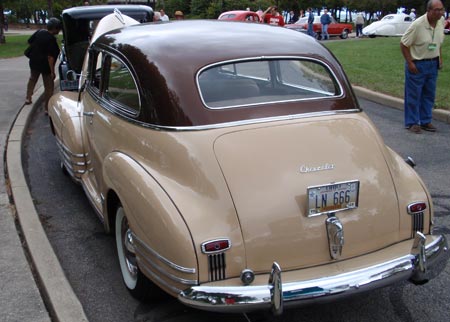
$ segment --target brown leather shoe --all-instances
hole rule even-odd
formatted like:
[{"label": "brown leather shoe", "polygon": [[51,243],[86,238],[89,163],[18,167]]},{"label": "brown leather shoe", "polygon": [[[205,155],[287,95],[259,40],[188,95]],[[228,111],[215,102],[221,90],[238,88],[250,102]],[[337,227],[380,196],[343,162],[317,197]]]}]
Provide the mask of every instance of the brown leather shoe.
[{"label": "brown leather shoe", "polygon": [[437,128],[431,123],[427,123],[429,124],[425,124],[421,125],[421,129],[422,129],[426,131],[432,132],[436,132],[437,130]]},{"label": "brown leather shoe", "polygon": [[422,131],[421,132],[421,127],[419,125],[415,124],[413,125],[412,125],[409,127],[408,128],[409,131],[416,134],[420,134]]}]

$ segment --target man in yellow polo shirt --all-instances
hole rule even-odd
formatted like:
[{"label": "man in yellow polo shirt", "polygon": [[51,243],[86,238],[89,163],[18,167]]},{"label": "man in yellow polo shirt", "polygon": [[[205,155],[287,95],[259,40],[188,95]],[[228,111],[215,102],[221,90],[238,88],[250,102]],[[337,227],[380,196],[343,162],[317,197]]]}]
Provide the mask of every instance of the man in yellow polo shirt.
[{"label": "man in yellow polo shirt", "polygon": [[405,126],[409,131],[419,134],[423,130],[432,132],[436,132],[436,127],[431,123],[432,117],[432,110],[434,105],[438,72],[442,65],[441,45],[444,39],[444,20],[443,16],[445,11],[443,4],[440,0],[429,0],[427,4],[427,12],[412,23],[401,39],[400,47],[405,60],[405,91],[404,104]]}]

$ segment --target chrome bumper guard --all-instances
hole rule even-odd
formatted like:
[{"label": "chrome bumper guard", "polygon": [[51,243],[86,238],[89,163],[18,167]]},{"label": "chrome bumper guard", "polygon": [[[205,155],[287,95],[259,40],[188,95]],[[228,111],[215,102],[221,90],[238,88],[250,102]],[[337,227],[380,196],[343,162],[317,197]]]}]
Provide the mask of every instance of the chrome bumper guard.
[{"label": "chrome bumper guard", "polygon": [[434,236],[435,240],[427,245],[425,244],[426,238],[422,233],[417,232],[410,254],[405,255],[381,264],[342,274],[298,282],[282,283],[281,267],[275,262],[273,263],[268,284],[255,286],[194,286],[180,293],[178,299],[184,304],[195,308],[209,311],[234,313],[265,309],[271,309],[275,315],[282,314],[284,306],[299,306],[313,302],[338,298],[388,285],[398,281],[409,280],[415,284],[422,284],[435,277],[445,268],[449,255],[447,241],[444,235]]}]

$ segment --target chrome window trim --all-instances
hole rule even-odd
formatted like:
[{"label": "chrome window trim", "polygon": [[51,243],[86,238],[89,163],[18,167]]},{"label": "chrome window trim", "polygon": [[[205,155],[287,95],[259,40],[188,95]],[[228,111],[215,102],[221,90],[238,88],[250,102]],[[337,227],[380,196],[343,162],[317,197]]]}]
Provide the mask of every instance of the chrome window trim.
[{"label": "chrome window trim", "polygon": [[[126,58],[127,57],[120,57],[112,48],[108,47],[105,48],[93,45],[90,49],[89,54],[93,51],[97,52],[97,57],[99,53],[103,54],[101,66],[101,81],[105,81],[105,72],[103,66],[103,61],[109,56],[114,58],[121,62],[128,70],[133,80],[139,101],[139,109],[138,111],[123,104],[115,100],[107,95],[107,88],[97,88],[90,83],[92,79],[88,78],[87,87],[88,92],[96,99],[100,106],[112,112],[119,111],[113,114],[124,116],[126,118],[138,118],[142,110],[142,97],[139,85],[135,76],[135,70]],[[108,72],[108,81],[109,79],[110,69]],[[87,74],[90,76],[91,72]],[[109,80],[108,82],[108,88],[109,86]]]},{"label": "chrome window trim", "polygon": [[[237,121],[232,121],[228,122],[194,126],[164,126],[147,123],[131,118],[125,118],[128,122],[147,128],[160,131],[200,131],[217,129],[231,127],[247,125],[264,123],[268,122],[287,121],[291,120],[315,117],[328,116],[344,114],[349,114],[361,112],[363,110],[354,108],[356,109],[326,111],[297,114],[278,116]],[[113,111],[109,110],[108,111],[118,116],[123,117],[123,114],[118,114]]]},{"label": "chrome window trim", "polygon": [[133,233],[133,239],[137,241],[140,245],[144,247],[144,249],[156,257],[161,261],[170,267],[176,270],[184,273],[195,274],[196,274],[196,269],[194,268],[189,268],[181,266],[169,260],[158,253],[147,245],[138,237]]},{"label": "chrome window trim", "polygon": [[[336,75],[330,65],[321,60],[312,57],[298,56],[261,56],[257,57],[252,57],[241,59],[236,59],[223,61],[211,64],[204,67],[199,70],[196,74],[196,83],[198,92],[202,102],[205,107],[212,110],[224,110],[232,108],[252,106],[256,106],[281,103],[292,102],[308,101],[321,100],[340,98],[344,96],[343,88]],[[248,62],[254,61],[277,60],[288,60],[286,59],[295,60],[299,60],[312,61],[317,63],[325,67],[330,73],[334,78],[339,88],[340,95],[331,95],[327,97],[308,98],[298,99],[283,100],[257,103],[234,105],[227,106],[223,107],[214,107],[208,106],[203,97],[201,89],[199,82],[199,77],[202,72],[213,67],[218,66],[235,63]]]}]

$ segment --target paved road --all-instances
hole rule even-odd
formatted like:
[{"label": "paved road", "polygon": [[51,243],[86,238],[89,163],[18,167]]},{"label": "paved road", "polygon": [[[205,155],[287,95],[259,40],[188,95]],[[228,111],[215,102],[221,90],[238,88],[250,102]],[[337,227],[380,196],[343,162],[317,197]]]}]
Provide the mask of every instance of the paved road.
[{"label": "paved road", "polygon": [[[131,298],[123,286],[115,256],[113,237],[105,234],[102,227],[87,201],[81,188],[73,183],[61,173],[55,143],[50,131],[47,119],[41,112],[34,118],[25,147],[25,164],[33,198],[44,226],[63,267],[91,322],[100,321],[139,321],[178,322],[189,321],[264,322],[273,321],[273,317],[267,313],[256,313],[247,315],[225,315],[206,313],[186,308],[173,299],[163,299],[157,303],[142,304]],[[423,321],[447,321],[450,310],[450,294],[447,289],[450,284],[450,265],[446,271],[437,279],[422,287],[416,287],[407,283],[403,283],[349,299],[329,304],[286,311],[277,321]],[[448,237],[450,224],[448,216],[450,208],[450,195],[448,191],[450,179],[446,171],[449,167],[450,143],[448,139],[450,132],[450,126],[444,123],[436,122],[440,132],[414,135],[402,128],[402,112],[362,100],[362,105],[379,128],[387,143],[403,156],[412,156],[418,164],[417,169],[430,189],[435,201],[437,222],[445,225]]]}]

